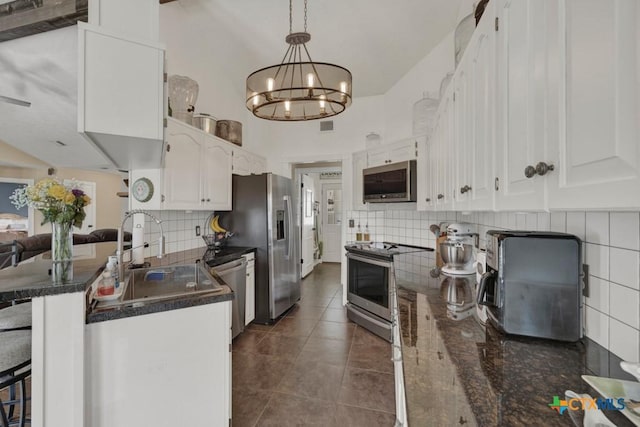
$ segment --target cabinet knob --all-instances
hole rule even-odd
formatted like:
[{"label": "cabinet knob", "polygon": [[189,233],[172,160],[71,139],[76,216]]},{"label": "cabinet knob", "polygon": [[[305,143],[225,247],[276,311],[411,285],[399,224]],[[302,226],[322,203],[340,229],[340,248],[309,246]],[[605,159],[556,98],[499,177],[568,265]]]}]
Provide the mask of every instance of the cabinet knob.
[{"label": "cabinet knob", "polygon": [[205,201],[204,197],[202,200],[201,198],[201,202],[205,202]]},{"label": "cabinet knob", "polygon": [[543,176],[549,172],[554,170],[554,165],[552,164],[548,164],[544,162],[540,162],[536,165],[535,169],[537,173],[541,176]]},{"label": "cabinet knob", "polygon": [[546,175],[549,172],[554,170],[555,168],[553,164],[548,164],[544,162],[539,162],[536,166],[528,165],[525,169],[524,173],[527,178],[533,178],[536,174],[542,176]]},{"label": "cabinet knob", "polygon": [[438,194],[437,197],[439,200],[444,198],[444,195],[442,194]]},{"label": "cabinet knob", "polygon": [[426,198],[425,200],[426,202],[430,202],[432,200],[430,198]]},{"label": "cabinet knob", "polygon": [[208,198],[205,200],[208,202],[210,202],[210,199]]},{"label": "cabinet knob", "polygon": [[529,165],[525,168],[524,173],[524,174],[526,178],[531,178],[536,175],[536,170],[534,166],[530,165]]},{"label": "cabinet knob", "polygon": [[464,418],[461,416],[460,415],[459,424],[461,425],[466,424],[468,421]]},{"label": "cabinet knob", "polygon": [[471,190],[471,187],[468,185],[466,185],[460,188],[460,193],[463,194],[464,194]]}]

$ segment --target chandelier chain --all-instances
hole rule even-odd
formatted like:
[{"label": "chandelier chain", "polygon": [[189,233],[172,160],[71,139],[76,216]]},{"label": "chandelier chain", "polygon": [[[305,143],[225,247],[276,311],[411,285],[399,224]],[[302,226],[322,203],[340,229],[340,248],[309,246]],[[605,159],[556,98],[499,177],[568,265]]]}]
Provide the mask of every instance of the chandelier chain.
[{"label": "chandelier chain", "polygon": [[289,0],[289,34],[293,33],[292,32],[292,0]]},{"label": "chandelier chain", "polygon": [[304,32],[307,32],[307,0],[304,0]]}]

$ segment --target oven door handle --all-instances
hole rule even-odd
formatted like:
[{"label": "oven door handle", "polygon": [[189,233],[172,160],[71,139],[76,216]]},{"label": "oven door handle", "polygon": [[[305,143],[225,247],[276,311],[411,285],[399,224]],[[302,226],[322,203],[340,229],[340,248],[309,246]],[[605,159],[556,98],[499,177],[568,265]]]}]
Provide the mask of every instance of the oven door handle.
[{"label": "oven door handle", "polygon": [[366,263],[375,265],[386,268],[390,268],[394,265],[392,261],[387,261],[379,260],[363,256],[356,255],[350,252],[346,255],[348,259],[349,259]]}]

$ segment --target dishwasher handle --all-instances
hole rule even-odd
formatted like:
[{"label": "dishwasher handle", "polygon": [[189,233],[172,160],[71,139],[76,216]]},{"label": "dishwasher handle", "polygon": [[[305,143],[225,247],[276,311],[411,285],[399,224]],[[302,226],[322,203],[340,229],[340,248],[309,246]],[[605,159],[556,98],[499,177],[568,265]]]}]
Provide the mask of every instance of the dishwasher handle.
[{"label": "dishwasher handle", "polygon": [[219,275],[225,275],[236,271],[243,268],[246,268],[246,261],[244,258],[242,258],[217,266],[213,267],[213,270]]}]

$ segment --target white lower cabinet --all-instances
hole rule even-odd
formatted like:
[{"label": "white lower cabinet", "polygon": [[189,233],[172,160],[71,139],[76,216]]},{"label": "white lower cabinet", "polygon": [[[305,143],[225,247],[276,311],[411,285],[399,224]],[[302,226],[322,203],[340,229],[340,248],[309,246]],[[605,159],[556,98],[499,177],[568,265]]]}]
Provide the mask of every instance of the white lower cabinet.
[{"label": "white lower cabinet", "polygon": [[168,129],[168,141],[164,172],[164,209],[177,210],[231,210],[232,149],[231,145],[177,120],[170,119]]},{"label": "white lower cabinet", "polygon": [[85,391],[84,396],[85,416],[84,425],[95,427],[128,427],[153,425],[162,426],[186,425],[228,427],[231,422],[231,301],[215,303],[89,324],[85,325]]},{"label": "white lower cabinet", "polygon": [[243,256],[247,262],[246,271],[245,318],[245,326],[255,319],[255,254],[252,252]]}]

